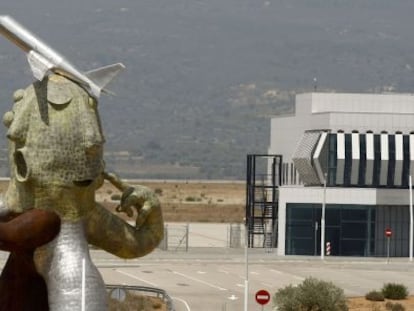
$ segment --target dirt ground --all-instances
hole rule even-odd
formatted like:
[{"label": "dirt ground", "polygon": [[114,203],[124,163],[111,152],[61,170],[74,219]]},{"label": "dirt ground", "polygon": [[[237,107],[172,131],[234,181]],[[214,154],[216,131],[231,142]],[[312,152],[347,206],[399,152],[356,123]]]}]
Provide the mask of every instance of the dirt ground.
[{"label": "dirt ground", "polygon": [[[167,222],[217,222],[242,223],[245,215],[245,184],[241,182],[199,182],[195,181],[189,182],[181,181],[177,182],[163,181],[144,181],[138,183],[147,186],[154,190],[158,195],[161,201],[164,219]],[[107,182],[103,187],[98,190],[96,199],[107,207],[113,210],[118,203],[117,196],[121,193]]]},{"label": "dirt ground", "polygon": [[[162,205],[164,221],[169,222],[215,222],[242,223],[245,216],[245,184],[242,182],[231,182],[165,181],[143,181],[130,184],[138,184],[146,186],[154,190],[158,195]],[[96,200],[111,210],[115,212],[115,208],[119,202],[119,198],[121,194],[117,189],[107,182],[96,192]],[[8,181],[0,181],[0,193],[4,194],[7,188]],[[117,214],[121,216],[124,214]]]},{"label": "dirt ground", "polygon": [[410,311],[414,310],[414,296],[410,296],[406,299],[402,300],[387,300],[383,302],[375,302],[366,300],[364,297],[349,298],[348,303],[349,311],[386,311],[390,310],[385,307],[387,302],[391,302],[394,304],[398,303],[404,306],[406,311]]}]

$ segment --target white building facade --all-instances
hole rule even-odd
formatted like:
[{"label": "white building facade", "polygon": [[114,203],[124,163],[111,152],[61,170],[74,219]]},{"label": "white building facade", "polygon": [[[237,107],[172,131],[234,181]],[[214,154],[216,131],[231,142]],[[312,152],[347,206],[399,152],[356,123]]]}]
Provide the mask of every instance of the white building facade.
[{"label": "white building facade", "polygon": [[325,206],[325,242],[330,242],[330,254],[340,256],[387,256],[387,240],[384,234],[386,229],[391,229],[392,233],[390,240],[390,256],[409,256],[410,209],[409,178],[414,166],[414,95],[396,94],[371,94],[308,93],[297,95],[295,114],[275,117],[271,119],[271,133],[269,154],[279,154],[283,156],[282,175],[279,196],[277,219],[277,246],[279,255],[320,255],[320,243],[322,206]]}]

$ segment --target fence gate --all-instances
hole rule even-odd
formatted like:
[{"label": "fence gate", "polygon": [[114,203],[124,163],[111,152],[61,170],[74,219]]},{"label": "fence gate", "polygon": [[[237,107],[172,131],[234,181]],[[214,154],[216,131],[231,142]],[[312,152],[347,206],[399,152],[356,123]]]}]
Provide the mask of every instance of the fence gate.
[{"label": "fence gate", "polygon": [[189,230],[189,224],[166,224],[164,228],[164,238],[158,247],[164,250],[179,251],[183,251],[188,252]]}]

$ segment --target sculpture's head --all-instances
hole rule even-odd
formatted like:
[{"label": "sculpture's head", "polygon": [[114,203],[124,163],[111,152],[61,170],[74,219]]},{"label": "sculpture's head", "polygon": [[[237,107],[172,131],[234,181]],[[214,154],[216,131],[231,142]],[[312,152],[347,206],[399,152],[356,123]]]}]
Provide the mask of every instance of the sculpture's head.
[{"label": "sculpture's head", "polygon": [[[47,201],[66,200],[68,196],[81,196],[94,190],[97,182],[103,171],[103,146],[104,140],[97,108],[97,102],[85,90],[75,83],[59,75],[52,75],[40,82],[35,83],[24,90],[15,91],[13,109],[4,115],[3,122],[8,127],[7,136],[10,142],[9,153],[11,165],[11,176],[14,187],[9,188],[9,192],[17,191],[22,205],[33,204],[34,206],[23,206],[29,208],[33,207],[48,208],[44,206],[38,206],[39,202],[48,205]],[[27,202],[29,194],[35,197]],[[47,195],[49,199],[43,197]]]}]

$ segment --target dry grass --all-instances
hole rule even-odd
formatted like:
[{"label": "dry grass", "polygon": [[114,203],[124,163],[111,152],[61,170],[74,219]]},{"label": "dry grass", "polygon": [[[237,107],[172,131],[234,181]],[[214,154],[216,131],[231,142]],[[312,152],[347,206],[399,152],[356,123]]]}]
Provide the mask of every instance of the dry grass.
[{"label": "dry grass", "polygon": [[385,307],[386,302],[399,303],[404,306],[406,311],[410,311],[414,310],[414,296],[410,296],[403,300],[391,300],[387,299],[382,302],[377,302],[369,301],[362,297],[349,298],[348,303],[349,311],[389,311]]},{"label": "dry grass", "polygon": [[160,299],[156,297],[140,295],[133,294],[126,291],[126,296],[124,301],[122,302],[112,298],[109,298],[109,311],[166,311],[167,309],[165,303]]},{"label": "dry grass", "polygon": [[[158,181],[147,181],[138,184],[145,185],[156,191],[161,201],[164,219],[167,222],[217,222],[242,223],[245,215],[245,184],[240,182],[200,182],[190,181],[186,182]],[[96,200],[115,213],[115,208],[119,201],[112,201],[111,196],[115,194],[119,194],[119,191],[110,184],[106,182],[96,193]],[[8,181],[0,181],[0,193],[5,193],[8,185]],[[116,213],[119,217],[125,215]]]},{"label": "dry grass", "polygon": [[[161,201],[164,219],[167,222],[219,222],[242,223],[245,215],[245,187],[244,183],[238,183],[230,182],[226,183],[198,182],[157,182],[143,182],[139,184],[150,187],[157,193]],[[113,212],[118,202],[111,199],[111,195],[119,193],[112,185],[107,183],[97,191],[97,201],[101,202]]]}]

